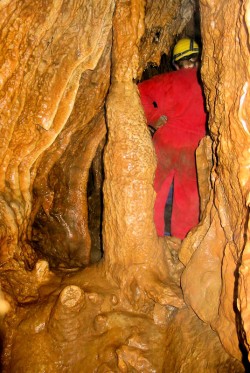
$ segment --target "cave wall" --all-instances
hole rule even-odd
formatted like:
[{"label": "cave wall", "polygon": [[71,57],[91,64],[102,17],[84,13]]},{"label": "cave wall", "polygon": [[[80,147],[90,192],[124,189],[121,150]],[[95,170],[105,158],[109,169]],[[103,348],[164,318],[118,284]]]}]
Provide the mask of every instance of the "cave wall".
[{"label": "cave wall", "polygon": [[[1,286],[10,307],[3,324],[3,369],[7,372],[36,372],[83,371],[159,372],[163,371],[206,372],[243,372],[240,361],[249,351],[248,262],[248,119],[249,2],[200,0],[202,43],[202,77],[209,116],[209,135],[203,139],[197,152],[202,211],[200,224],[191,231],[183,242],[173,238],[159,239],[153,221],[155,155],[135,83],[142,75],[149,62],[159,64],[162,53],[169,54],[172,46],[192,17],[198,3],[192,0],[126,1],[122,0],[88,1],[83,0],[11,1],[0,2],[1,15],[0,56],[1,108],[1,255]],[[87,193],[89,170],[101,146],[104,151],[104,211],[102,227],[104,257],[99,263],[90,266],[91,235],[89,230]],[[180,337],[183,344],[183,353],[179,352]],[[185,327],[179,332],[184,319]]]},{"label": "cave wall", "polygon": [[[207,146],[212,148],[213,157],[210,180],[211,190],[205,213],[194,237],[187,241],[182,249],[183,260],[187,265],[183,275],[182,282],[186,301],[190,304],[201,319],[209,323],[218,332],[223,344],[230,353],[240,358],[238,338],[242,338],[240,297],[239,293],[243,288],[247,280],[240,267],[245,268],[241,258],[246,256],[248,237],[248,168],[249,158],[248,154],[249,134],[247,119],[249,67],[248,62],[249,57],[247,11],[249,4],[231,1],[224,4],[220,2],[201,1],[201,29],[203,37],[202,68],[202,74],[209,115],[209,129],[213,143],[208,140]],[[184,258],[188,250],[193,251],[197,248],[190,261],[188,256]],[[245,318],[247,313],[247,294],[244,295],[244,302]],[[248,333],[248,328],[244,330]]]}]

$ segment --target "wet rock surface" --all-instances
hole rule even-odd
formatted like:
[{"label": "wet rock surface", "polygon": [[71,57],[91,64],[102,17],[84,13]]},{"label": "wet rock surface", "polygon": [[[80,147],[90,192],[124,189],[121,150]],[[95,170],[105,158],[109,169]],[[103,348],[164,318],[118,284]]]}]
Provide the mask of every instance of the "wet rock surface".
[{"label": "wet rock surface", "polygon": [[[201,200],[201,220],[183,242],[173,237],[158,238],[153,223],[155,154],[141,105],[136,83],[149,63],[159,64],[163,53],[169,54],[173,43],[191,21],[198,3],[192,0],[153,1],[93,0],[1,1],[0,40],[0,119],[1,123],[0,166],[0,273],[2,293],[5,301],[0,301],[2,336],[2,372],[104,372],[243,372],[248,370],[249,332],[249,254],[248,206],[249,202],[249,134],[248,118],[249,50],[248,45],[249,3],[199,0],[203,48],[201,72],[209,115],[208,136],[203,139],[197,152],[198,175]],[[94,181],[90,187],[90,173]]]}]

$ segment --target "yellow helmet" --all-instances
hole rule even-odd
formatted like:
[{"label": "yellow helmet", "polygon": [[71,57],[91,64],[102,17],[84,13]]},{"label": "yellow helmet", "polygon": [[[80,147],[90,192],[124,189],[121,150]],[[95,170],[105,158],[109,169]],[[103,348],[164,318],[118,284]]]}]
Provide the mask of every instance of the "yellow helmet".
[{"label": "yellow helmet", "polygon": [[180,39],[176,44],[173,51],[173,61],[177,61],[183,58],[193,54],[198,54],[199,52],[199,47],[197,43],[193,40],[189,38],[182,38],[184,39]]}]

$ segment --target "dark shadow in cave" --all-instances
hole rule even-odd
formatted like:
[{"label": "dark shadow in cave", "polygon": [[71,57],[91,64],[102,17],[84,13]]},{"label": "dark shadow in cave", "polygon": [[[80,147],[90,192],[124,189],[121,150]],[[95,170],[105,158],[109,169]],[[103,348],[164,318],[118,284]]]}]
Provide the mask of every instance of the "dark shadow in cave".
[{"label": "dark shadow in cave", "polygon": [[143,72],[140,82],[149,79],[154,76],[157,75],[174,70],[174,68],[171,61],[171,56],[164,54],[161,57],[160,63],[159,66],[154,63],[150,62],[148,64],[146,68]]},{"label": "dark shadow in cave", "polygon": [[103,194],[102,187],[103,189],[104,171],[103,155],[104,145],[103,141],[99,146],[90,168],[87,188],[88,210],[88,225],[91,238],[91,247],[90,264],[95,263],[99,261],[103,256],[102,230],[103,208]]},{"label": "dark shadow in cave", "polygon": [[[237,334],[239,342],[239,351],[240,349],[242,355],[242,359],[241,361],[244,367],[246,372],[250,372],[250,363],[248,359],[248,350],[246,346],[247,344],[247,340],[246,333],[243,326],[243,322],[241,314],[237,306],[237,301],[239,293],[239,269],[242,263],[242,252],[238,262],[237,265],[236,269],[234,273],[235,279],[234,290],[233,309],[235,313],[235,321]],[[247,237],[245,233],[244,240],[244,248],[245,246],[247,241]],[[247,226],[246,225],[245,230],[246,231],[247,230]]]},{"label": "dark shadow in cave", "polygon": [[4,335],[1,329],[0,330],[0,372],[4,371],[3,370],[3,365],[2,360],[3,356],[4,342]]}]

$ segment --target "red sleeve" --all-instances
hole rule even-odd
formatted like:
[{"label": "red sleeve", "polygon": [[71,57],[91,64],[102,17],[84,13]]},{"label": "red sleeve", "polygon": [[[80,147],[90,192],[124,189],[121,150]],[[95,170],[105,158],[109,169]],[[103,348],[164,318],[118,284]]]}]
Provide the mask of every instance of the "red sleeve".
[{"label": "red sleeve", "polygon": [[160,104],[157,93],[157,82],[150,79],[138,84],[138,88],[140,93],[141,102],[144,109],[144,110],[148,125],[153,124],[157,121],[162,114],[160,108]]}]

